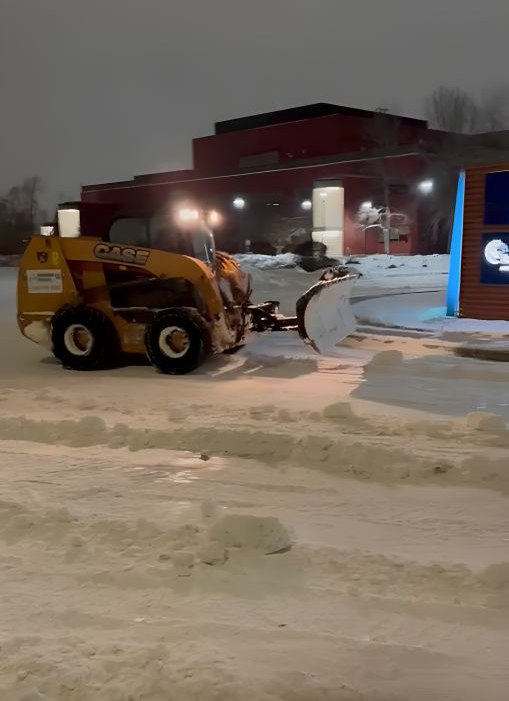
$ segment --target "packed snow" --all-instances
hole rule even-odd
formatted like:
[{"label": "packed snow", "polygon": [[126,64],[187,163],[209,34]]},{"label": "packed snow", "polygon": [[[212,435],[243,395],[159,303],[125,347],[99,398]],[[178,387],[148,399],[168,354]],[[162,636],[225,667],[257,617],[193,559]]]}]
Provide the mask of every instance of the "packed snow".
[{"label": "packed snow", "polygon": [[501,320],[485,320],[448,317],[446,312],[444,291],[418,291],[414,289],[401,292],[393,291],[388,294],[379,292],[376,298],[361,299],[356,301],[354,308],[359,324],[380,327],[421,331],[438,338],[451,339],[455,338],[469,344],[482,342],[483,346],[489,343],[489,347],[505,346],[509,337],[509,321]]},{"label": "packed snow", "polygon": [[298,266],[301,259],[300,256],[290,253],[280,254],[272,256],[268,255],[247,253],[248,254],[239,254],[235,255],[235,258],[241,266],[248,266],[257,268],[261,270],[266,270],[286,268],[294,268]]},{"label": "packed snow", "polygon": [[[449,255],[445,254],[421,255],[415,255],[411,256],[378,254],[379,255],[351,256],[343,258],[337,261],[353,267],[362,274],[372,276],[383,273],[384,277],[399,277],[413,274],[430,276],[435,273],[443,275],[448,274],[449,260]],[[290,253],[281,254],[272,256],[259,254],[248,253],[235,255],[236,260],[243,266],[247,266],[265,270],[292,268],[299,267],[301,256]]]},{"label": "packed snow", "polygon": [[[507,364],[458,357],[447,345],[432,338],[358,333],[340,345],[331,357],[313,355],[293,333],[258,336],[236,355],[215,357],[190,377],[165,377],[144,363],[93,373],[65,372],[44,348],[20,337],[15,324],[15,268],[0,269],[0,558],[2,567],[0,697],[9,701],[238,701],[438,701],[506,701],[508,688],[509,524]],[[296,268],[268,270],[250,266],[256,298],[281,299],[287,308],[318,277]],[[396,308],[407,295],[393,293],[413,279],[410,263],[399,280],[386,278],[398,269],[365,265],[354,295],[363,306],[365,297],[390,293],[390,305]],[[420,277],[419,290],[433,290],[443,276],[438,264]]]},{"label": "packed snow", "polygon": [[353,257],[347,260],[347,265],[354,266],[364,275],[373,277],[378,274],[382,274],[386,278],[406,276],[410,275],[424,276],[428,277],[435,274],[444,275],[448,275],[449,261],[449,255],[445,254],[399,256],[381,254],[376,255]]}]

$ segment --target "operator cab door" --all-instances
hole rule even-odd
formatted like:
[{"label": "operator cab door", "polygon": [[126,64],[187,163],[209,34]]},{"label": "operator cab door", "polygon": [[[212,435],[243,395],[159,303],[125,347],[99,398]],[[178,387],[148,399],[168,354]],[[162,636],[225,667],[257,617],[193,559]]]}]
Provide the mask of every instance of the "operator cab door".
[{"label": "operator cab door", "polygon": [[[165,279],[155,277],[147,270],[114,264],[104,263],[104,273],[109,290],[111,306],[115,309],[121,310],[130,309],[148,309],[153,310],[189,306],[196,308],[202,308],[193,288],[188,281],[178,277]],[[111,224],[107,239],[111,244],[144,248],[150,250],[152,256],[157,256],[157,250],[182,253],[178,239],[170,240],[168,236],[164,240],[151,219],[141,217],[124,217],[116,220]],[[161,243],[166,243],[169,248],[163,249]]]},{"label": "operator cab door", "polygon": [[[104,273],[110,296],[110,301],[113,308],[145,307],[145,296],[142,292],[151,276],[141,268],[134,268],[115,263],[103,262]],[[111,224],[106,238],[109,243],[126,246],[149,248],[148,225],[146,218],[136,217],[124,217],[114,220]]]}]

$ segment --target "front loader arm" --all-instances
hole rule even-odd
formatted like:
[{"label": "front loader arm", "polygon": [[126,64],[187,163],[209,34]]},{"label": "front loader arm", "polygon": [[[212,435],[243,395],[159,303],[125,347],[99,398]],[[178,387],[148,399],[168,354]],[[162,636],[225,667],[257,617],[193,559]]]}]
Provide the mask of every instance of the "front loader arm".
[{"label": "front loader arm", "polygon": [[358,276],[352,273],[346,268],[340,267],[325,271],[320,280],[303,294],[296,302],[296,316],[292,317],[285,316],[278,313],[278,302],[271,301],[256,305],[249,305],[248,310],[251,317],[253,330],[258,331],[270,330],[275,331],[297,330],[301,338],[317,352],[326,353],[342,340],[355,331],[356,323],[350,304],[350,296],[353,285]]}]

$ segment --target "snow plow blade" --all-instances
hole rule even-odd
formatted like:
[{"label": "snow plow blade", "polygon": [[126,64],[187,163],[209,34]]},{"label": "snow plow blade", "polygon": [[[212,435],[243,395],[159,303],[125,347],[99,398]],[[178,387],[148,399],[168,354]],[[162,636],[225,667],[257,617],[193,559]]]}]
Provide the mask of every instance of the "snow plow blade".
[{"label": "snow plow blade", "polygon": [[355,280],[358,276],[349,273],[345,274],[340,270],[331,270],[324,273],[320,281],[309,289],[297,302],[296,309],[299,334],[304,341],[313,347],[316,352],[324,354],[331,351],[339,342],[355,331],[356,323],[350,304],[350,295]]}]

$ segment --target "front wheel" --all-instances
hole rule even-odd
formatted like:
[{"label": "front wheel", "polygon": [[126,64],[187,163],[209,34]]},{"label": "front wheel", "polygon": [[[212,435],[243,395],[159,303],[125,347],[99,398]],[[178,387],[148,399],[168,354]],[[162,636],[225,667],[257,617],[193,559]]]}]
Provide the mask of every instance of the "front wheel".
[{"label": "front wheel", "polygon": [[198,312],[193,311],[169,310],[158,313],[147,331],[145,339],[146,352],[150,362],[162,372],[168,374],[185,374],[191,372],[199,366],[207,353],[208,347],[206,326]]}]

